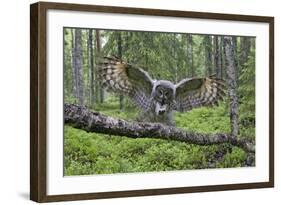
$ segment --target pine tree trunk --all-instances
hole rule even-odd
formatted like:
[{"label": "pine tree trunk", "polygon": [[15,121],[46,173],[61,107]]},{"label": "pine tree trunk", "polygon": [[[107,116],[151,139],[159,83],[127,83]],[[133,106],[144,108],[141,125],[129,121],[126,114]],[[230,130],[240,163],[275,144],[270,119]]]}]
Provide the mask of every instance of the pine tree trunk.
[{"label": "pine tree trunk", "polygon": [[64,96],[68,96],[70,92],[69,93],[70,84],[71,86],[70,82],[71,83],[68,76],[70,72],[69,71],[68,63],[69,61],[69,53],[67,49],[68,45],[69,46],[67,41],[66,38],[66,37],[68,33],[68,29],[64,28],[64,35],[63,40],[64,46],[63,53],[64,51],[63,56],[63,68],[64,72],[63,70],[64,80],[63,79],[64,87]]},{"label": "pine tree trunk", "polygon": [[94,85],[94,72],[95,74],[94,66],[94,62],[93,45],[93,29],[90,29],[89,32],[88,40],[89,54],[89,77],[90,83],[89,81],[90,86],[89,91],[89,98],[90,106],[94,106],[93,105],[95,102],[95,97],[94,92],[95,94]]},{"label": "pine tree trunk", "polygon": [[75,51],[76,53],[75,46],[75,29],[71,29],[71,42],[72,46],[71,44],[72,50],[72,89],[73,97],[77,98],[77,77],[76,79],[77,73],[76,66],[76,62],[75,55],[76,57]]},{"label": "pine tree trunk", "polygon": [[211,47],[212,49],[211,37],[208,35],[207,34],[204,38],[205,54],[205,61],[206,73],[207,75],[211,75],[213,74],[212,67],[212,51]]},{"label": "pine tree trunk", "polygon": [[83,105],[84,102],[83,101],[84,96],[83,95],[83,66],[82,68],[83,62],[82,44],[82,33],[81,29],[76,29],[75,32],[75,39],[76,61],[77,79],[77,86],[78,96],[79,104]]},{"label": "pine tree trunk", "polygon": [[192,34],[187,34],[187,61],[188,69],[186,78],[187,77],[194,77],[195,75],[193,63],[193,41]]},{"label": "pine tree trunk", "polygon": [[226,74],[227,74],[226,78],[228,86],[229,97],[230,101],[230,111],[231,131],[231,135],[236,139],[239,131],[239,127],[238,122],[239,122],[238,113],[238,106],[237,87],[237,83],[236,68],[234,52],[234,45],[232,37],[224,37],[225,54],[226,70]]},{"label": "pine tree trunk", "polygon": [[[97,55],[100,56],[101,54],[101,41],[100,36],[100,32],[97,28],[96,33],[96,41]],[[103,103],[104,101],[104,90],[101,84],[100,83],[98,84],[100,103]]]},{"label": "pine tree trunk", "polygon": [[[122,36],[121,32],[119,32],[115,35],[117,35],[116,38],[117,42],[118,56],[121,60],[122,58]],[[119,101],[120,107],[119,107],[121,111],[124,111],[124,96],[122,95],[119,96]]]},{"label": "pine tree trunk", "polygon": [[238,76],[238,60],[237,55],[238,51],[237,46],[237,37],[233,36],[232,39],[233,44],[233,48],[234,58],[235,66],[236,70],[235,68],[236,76]]},{"label": "pine tree trunk", "polygon": [[240,37],[240,60],[239,64],[241,69],[243,69],[244,66],[248,59],[249,54],[251,45],[250,38],[248,37]]},{"label": "pine tree trunk", "polygon": [[218,78],[222,78],[222,58],[220,45],[221,37],[215,36],[214,39],[214,49],[215,47],[214,56],[214,69],[216,73],[216,77]]},{"label": "pine tree trunk", "polygon": [[220,51],[221,56],[220,54],[221,60],[221,78],[224,79],[225,79],[226,74],[226,70],[225,65],[226,65],[225,58],[225,54],[224,56],[225,51],[224,40],[222,36],[221,38],[219,47]]},{"label": "pine tree trunk", "polygon": [[73,60],[73,84],[73,90],[74,96],[78,99],[79,103],[79,104],[83,105],[83,69],[82,65],[83,61],[82,44],[82,34],[81,29],[75,29],[74,39],[73,56],[72,54]]},{"label": "pine tree trunk", "polygon": [[176,34],[173,34],[173,42],[172,46],[173,56],[173,64],[174,70],[173,74],[174,72],[174,78],[175,76],[174,81],[176,83],[178,83],[179,79],[178,65],[177,62],[177,54],[176,49],[177,51],[176,40]]}]

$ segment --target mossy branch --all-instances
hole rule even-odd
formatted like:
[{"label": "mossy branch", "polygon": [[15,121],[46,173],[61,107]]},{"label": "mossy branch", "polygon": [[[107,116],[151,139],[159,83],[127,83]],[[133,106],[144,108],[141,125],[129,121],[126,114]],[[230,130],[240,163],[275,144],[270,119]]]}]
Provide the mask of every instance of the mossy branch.
[{"label": "mossy branch", "polygon": [[97,112],[93,112],[87,109],[86,107],[72,104],[64,104],[64,117],[65,123],[72,125],[72,126],[89,132],[93,132],[113,135],[120,136],[124,136],[132,138],[154,138],[174,140],[193,144],[202,145],[208,145],[225,143],[229,143],[233,145],[241,148],[248,152],[255,152],[255,145],[251,142],[244,140],[237,139],[229,134],[220,133],[214,134],[206,134],[189,132],[178,128],[157,123],[133,122],[125,121],[127,120],[117,119],[103,115]]}]

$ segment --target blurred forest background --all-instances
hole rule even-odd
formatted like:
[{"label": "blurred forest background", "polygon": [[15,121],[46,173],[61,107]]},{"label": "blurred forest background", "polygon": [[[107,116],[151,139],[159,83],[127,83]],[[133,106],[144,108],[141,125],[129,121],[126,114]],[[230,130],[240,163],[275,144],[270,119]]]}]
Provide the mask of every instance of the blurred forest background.
[{"label": "blurred forest background", "polygon": [[[226,48],[224,36],[147,32],[118,31],[89,29],[64,28],[64,103],[73,103],[87,106],[88,108],[113,117],[134,121],[140,112],[137,108],[127,97],[106,92],[101,86],[97,74],[97,66],[102,56],[115,55],[130,63],[135,64],[147,71],[154,79],[165,79],[176,83],[187,77],[202,77],[214,74],[218,77],[227,80],[226,59]],[[124,137],[117,137],[103,134],[91,133],[65,125],[64,142],[64,175],[83,175],[116,173],[177,170],[253,166],[248,161],[247,153],[240,148],[225,144],[203,146],[159,139],[132,139]],[[238,137],[254,141],[255,135],[255,37],[237,37],[233,36],[231,40],[231,47],[235,64],[234,66],[235,86],[237,93],[239,116],[238,120],[239,130]],[[228,97],[217,107],[204,107],[195,109],[189,112],[175,114],[176,126],[191,131],[202,133],[231,133],[229,98]]]}]

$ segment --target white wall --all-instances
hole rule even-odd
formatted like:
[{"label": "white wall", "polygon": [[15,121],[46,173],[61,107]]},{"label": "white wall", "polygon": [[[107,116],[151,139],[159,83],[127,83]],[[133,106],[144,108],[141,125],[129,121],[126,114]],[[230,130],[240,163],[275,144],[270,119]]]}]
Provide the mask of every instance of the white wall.
[{"label": "white wall", "polygon": [[[0,140],[0,204],[32,204],[28,199],[29,185],[29,3],[35,1],[17,0],[1,1],[0,13],[1,17],[0,48],[0,67],[1,71],[0,78]],[[280,58],[278,59],[280,55],[281,18],[280,7],[277,0],[195,0],[174,0],[170,1],[164,0],[130,0],[125,1],[103,0],[97,0],[67,1],[59,0],[62,2],[68,2],[122,6],[156,8],[165,9],[173,9],[230,13],[275,16],[275,75],[280,77]],[[272,189],[246,190],[188,194],[175,195],[131,198],[98,200],[99,201],[67,202],[73,204],[90,204],[94,203],[99,204],[144,204],[148,203],[159,204],[214,204],[218,205],[223,204],[253,204],[258,203],[277,204],[277,199],[280,199],[281,192],[280,183],[280,159],[281,153],[279,145],[281,141],[279,137],[281,133],[280,126],[277,126],[275,131],[276,163],[276,187]],[[275,76],[276,84],[275,100],[276,108],[275,116],[276,124],[280,123],[280,93],[277,88],[281,86],[281,82]]]}]

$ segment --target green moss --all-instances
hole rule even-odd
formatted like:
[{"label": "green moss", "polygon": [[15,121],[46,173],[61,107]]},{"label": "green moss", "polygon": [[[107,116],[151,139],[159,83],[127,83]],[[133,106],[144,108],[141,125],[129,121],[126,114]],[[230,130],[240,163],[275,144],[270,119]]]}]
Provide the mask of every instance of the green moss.
[{"label": "green moss", "polygon": [[[206,146],[202,146],[167,140],[143,138],[144,139],[135,139],[118,136],[111,136],[103,134],[91,133],[65,125],[64,129],[64,159],[65,165],[64,167],[65,175],[81,175],[104,174],[118,173],[159,171],[178,170],[238,167],[244,166],[244,162],[246,158],[246,154],[242,149],[225,144]],[[184,113],[175,113],[176,126],[187,130],[205,133],[230,132],[229,118],[225,104],[221,104],[219,107],[194,109],[190,112]],[[134,120],[138,113],[136,109],[129,104],[126,104],[125,112],[119,112],[117,98],[112,98],[112,100],[102,105],[96,106],[95,109],[107,115],[128,120]],[[241,127],[244,133],[247,132],[249,137],[254,139],[254,129]]]}]

